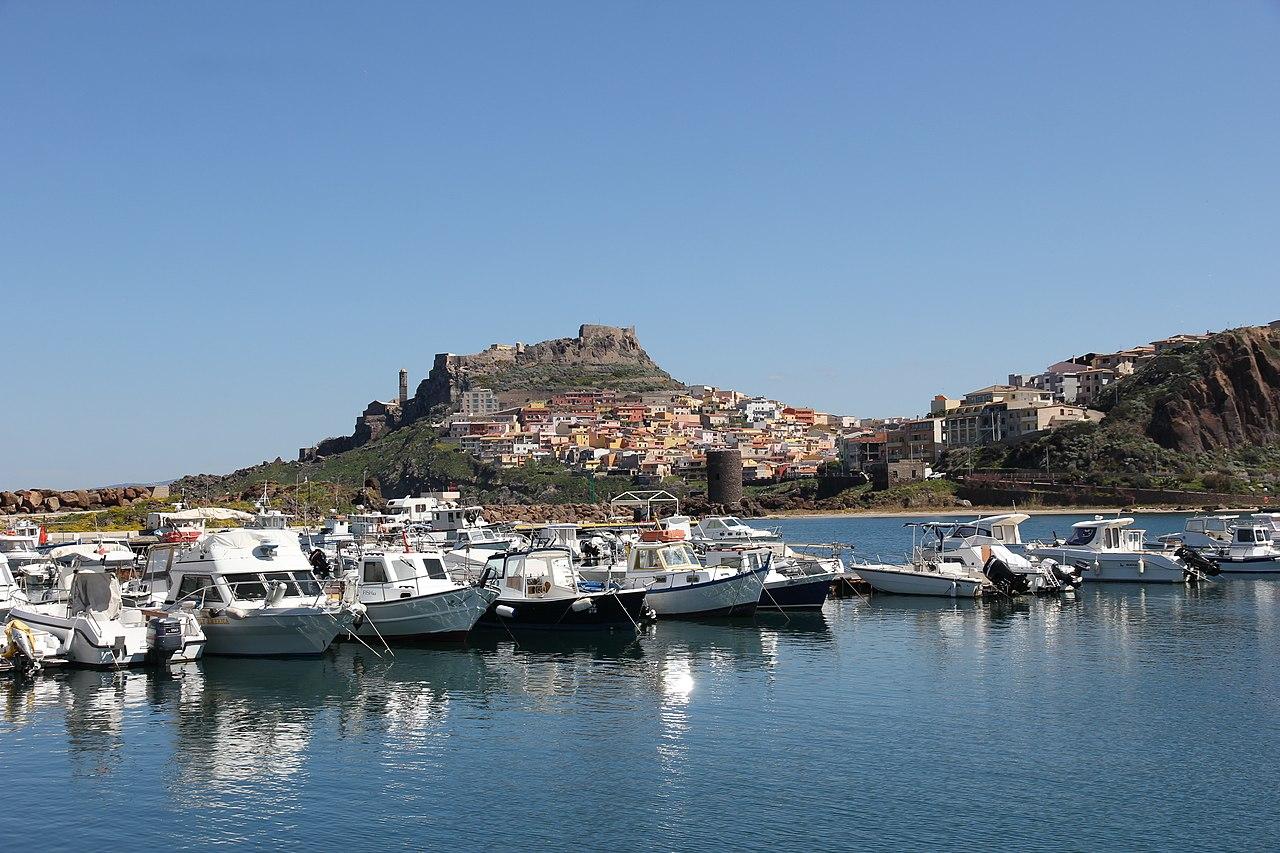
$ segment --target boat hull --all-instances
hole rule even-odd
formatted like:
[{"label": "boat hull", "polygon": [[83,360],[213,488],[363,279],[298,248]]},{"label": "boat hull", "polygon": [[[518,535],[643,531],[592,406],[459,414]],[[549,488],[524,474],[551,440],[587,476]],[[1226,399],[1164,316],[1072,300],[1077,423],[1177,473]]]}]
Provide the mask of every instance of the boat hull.
[{"label": "boat hull", "polygon": [[1244,574],[1280,574],[1280,558],[1274,557],[1240,558],[1206,556],[1225,574],[1231,574],[1235,573]]},{"label": "boat hull", "polygon": [[871,585],[875,592],[906,595],[958,598],[973,598],[980,595],[984,584],[981,579],[935,573],[913,572],[886,566],[874,567],[860,565],[855,567],[856,573]]},{"label": "boat hull", "polygon": [[811,576],[790,577],[775,581],[766,581],[765,586],[758,599],[759,610],[784,610],[788,611],[801,610],[821,610],[829,594],[836,575]]},{"label": "boat hull", "polygon": [[324,653],[337,636],[351,626],[354,616],[346,611],[331,613],[327,611],[294,609],[262,609],[250,611],[240,619],[223,611],[221,615],[202,616],[199,621],[207,637],[205,654],[217,656],[261,657],[312,656]]},{"label": "boat hull", "polygon": [[151,663],[183,663],[199,659],[205,651],[206,637],[184,637],[182,645],[176,650],[162,657],[153,653],[147,640],[147,624],[122,626],[113,621],[105,624],[113,631],[105,634],[90,618],[83,616],[65,617],[15,605],[10,611],[10,617],[25,623],[33,629],[46,632],[55,638],[61,645],[57,655],[69,664],[89,668],[112,668],[141,666]]},{"label": "boat hull", "polygon": [[663,589],[649,588],[647,594],[650,607],[662,618],[697,618],[753,615],[757,609],[764,584],[765,568],[742,573],[730,577]]},{"label": "boat hull", "polygon": [[1087,582],[1136,583],[1185,583],[1187,578],[1186,567],[1163,554],[1155,553],[1140,554],[1134,553],[1080,553],[1065,549],[1038,548],[1030,552],[1038,556],[1055,560],[1061,565],[1080,570],[1083,580]]},{"label": "boat hull", "polygon": [[[620,590],[615,592],[590,593],[577,596],[543,600],[531,598],[498,598],[489,605],[477,624],[484,627],[513,630],[551,630],[562,631],[601,630],[624,630],[633,632],[642,619],[646,601],[646,593],[642,590]],[[573,604],[585,598],[591,600],[593,607],[575,610]],[[503,615],[498,612],[498,607],[511,608],[511,615]]]},{"label": "boat hull", "polygon": [[393,639],[423,638],[450,639],[465,637],[497,597],[497,590],[467,586],[432,594],[385,602],[364,602],[366,609],[365,619],[354,631],[359,637]]}]

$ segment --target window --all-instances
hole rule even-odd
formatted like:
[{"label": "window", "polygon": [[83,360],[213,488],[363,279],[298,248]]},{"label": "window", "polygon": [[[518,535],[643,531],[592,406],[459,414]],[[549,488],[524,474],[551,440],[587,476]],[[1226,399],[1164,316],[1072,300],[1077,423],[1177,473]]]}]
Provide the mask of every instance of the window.
[{"label": "window", "polygon": [[286,596],[297,596],[302,594],[293,578],[288,572],[270,572],[265,574],[265,578],[269,583],[280,582],[285,585]]},{"label": "window", "polygon": [[252,574],[230,576],[230,581],[232,589],[232,595],[234,599],[255,601],[266,599],[266,587],[258,575]]},{"label": "window", "polygon": [[426,558],[423,561],[427,576],[432,579],[443,580],[447,580],[448,576],[442,561],[437,558]]},{"label": "window", "polygon": [[185,575],[178,590],[178,601],[194,601],[196,607],[202,608],[208,606],[222,604],[223,600],[221,595],[217,589],[213,587],[212,577],[205,575]]},{"label": "window", "polygon": [[299,571],[291,573],[295,583],[302,595],[309,596],[317,596],[321,594],[321,587],[314,577],[308,573]]},{"label": "window", "polygon": [[642,549],[637,551],[636,556],[636,569],[643,571],[654,571],[660,568],[656,549]]},{"label": "window", "polygon": [[363,565],[363,583],[387,583],[388,580],[385,568],[380,560],[367,560]]},{"label": "window", "polygon": [[1071,536],[1065,543],[1070,546],[1082,546],[1090,544],[1095,538],[1097,532],[1097,528],[1091,527],[1083,527],[1075,529]]}]

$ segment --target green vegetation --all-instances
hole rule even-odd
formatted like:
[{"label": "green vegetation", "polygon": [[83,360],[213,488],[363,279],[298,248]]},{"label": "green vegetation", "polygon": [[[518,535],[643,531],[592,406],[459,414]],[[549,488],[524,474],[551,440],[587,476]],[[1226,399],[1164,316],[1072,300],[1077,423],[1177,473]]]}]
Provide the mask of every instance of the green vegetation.
[{"label": "green vegetation", "polygon": [[656,367],[628,364],[606,365],[580,365],[535,364],[510,367],[487,375],[468,378],[468,386],[478,388],[490,388],[496,391],[513,390],[530,390],[545,394],[572,390],[607,389],[627,393],[670,389],[679,386],[670,376]]}]

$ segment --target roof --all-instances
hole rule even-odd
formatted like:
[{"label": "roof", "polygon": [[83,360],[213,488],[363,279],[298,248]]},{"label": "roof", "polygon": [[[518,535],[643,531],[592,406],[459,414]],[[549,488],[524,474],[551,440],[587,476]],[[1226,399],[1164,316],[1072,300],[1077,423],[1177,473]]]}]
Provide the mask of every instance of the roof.
[{"label": "roof", "polygon": [[1072,525],[1073,528],[1085,528],[1128,527],[1134,523],[1134,519],[1130,517],[1123,518],[1099,518],[1078,522]]}]

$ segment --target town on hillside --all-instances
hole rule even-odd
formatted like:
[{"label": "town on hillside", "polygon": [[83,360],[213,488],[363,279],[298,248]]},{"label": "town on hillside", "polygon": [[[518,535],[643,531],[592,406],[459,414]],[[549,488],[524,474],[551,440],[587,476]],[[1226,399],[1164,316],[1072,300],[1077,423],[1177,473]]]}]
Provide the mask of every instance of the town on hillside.
[{"label": "town on hillside", "polygon": [[865,418],[827,413],[737,391],[705,385],[692,385],[679,389],[626,394],[605,390],[580,390],[555,393],[547,399],[506,407],[491,388],[473,388],[460,392],[455,410],[443,422],[446,440],[478,458],[509,468],[551,459],[584,473],[629,475],[652,483],[668,476],[696,476],[705,470],[707,450],[734,448],[741,453],[744,482],[761,483],[818,476],[821,472],[861,473],[881,487],[929,478],[946,450],[1019,440],[1072,423],[1101,420],[1103,413],[1090,407],[1105,387],[1137,370],[1144,362],[1167,349],[1204,340],[1206,335],[1181,334],[1117,352],[1089,353],[1053,364],[1038,374],[1009,374],[1008,382],[975,390],[958,399],[939,394],[930,402],[928,414],[917,417]]}]

